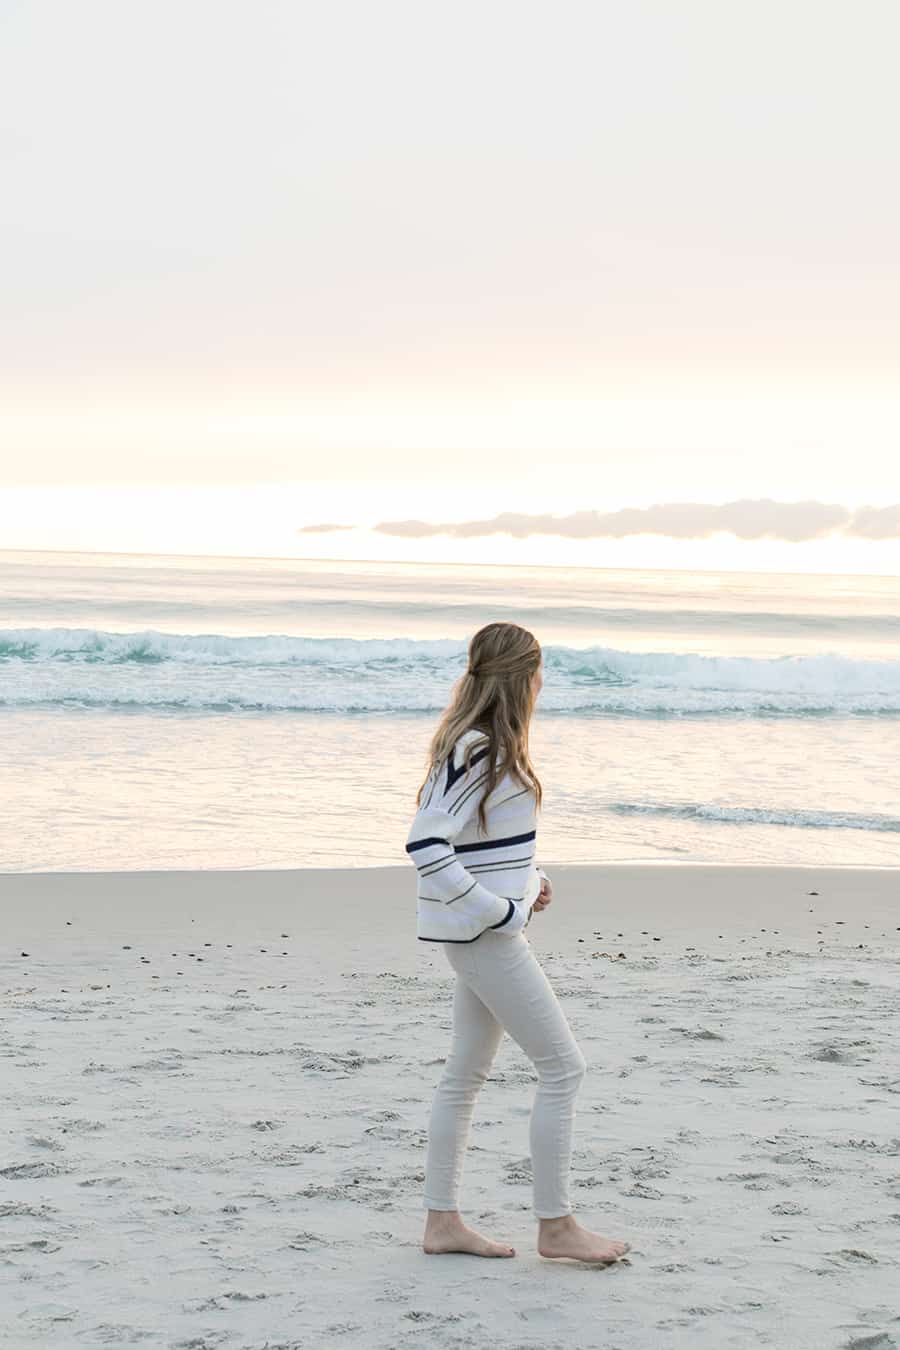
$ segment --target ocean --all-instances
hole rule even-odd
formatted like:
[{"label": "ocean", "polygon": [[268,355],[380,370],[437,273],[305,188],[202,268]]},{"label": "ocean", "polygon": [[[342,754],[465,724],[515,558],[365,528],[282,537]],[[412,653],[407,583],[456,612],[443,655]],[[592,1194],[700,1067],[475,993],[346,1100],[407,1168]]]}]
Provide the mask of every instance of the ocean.
[{"label": "ocean", "polygon": [[5,752],[0,763],[0,871],[361,866],[400,863],[429,737],[465,664],[467,638],[485,621],[508,618],[532,629],[544,649],[544,682],[532,726],[531,749],[545,792],[538,833],[540,862],[665,861],[900,866],[900,577],[874,577],[8,552],[0,554],[0,714]]}]

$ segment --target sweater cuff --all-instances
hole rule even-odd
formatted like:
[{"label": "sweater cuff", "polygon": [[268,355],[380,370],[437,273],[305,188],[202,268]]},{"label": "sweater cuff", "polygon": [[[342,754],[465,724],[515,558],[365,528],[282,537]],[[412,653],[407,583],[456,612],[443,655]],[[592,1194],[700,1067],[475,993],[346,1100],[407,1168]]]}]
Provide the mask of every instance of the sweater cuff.
[{"label": "sweater cuff", "polygon": [[508,910],[505,916],[498,922],[487,927],[494,929],[500,928],[508,924],[513,917],[516,911],[516,904],[512,899],[508,899]]},{"label": "sweater cuff", "polygon": [[508,899],[509,911],[505,917],[498,923],[488,926],[493,929],[501,929],[505,932],[513,935],[523,929],[528,920],[531,911],[529,905]]}]

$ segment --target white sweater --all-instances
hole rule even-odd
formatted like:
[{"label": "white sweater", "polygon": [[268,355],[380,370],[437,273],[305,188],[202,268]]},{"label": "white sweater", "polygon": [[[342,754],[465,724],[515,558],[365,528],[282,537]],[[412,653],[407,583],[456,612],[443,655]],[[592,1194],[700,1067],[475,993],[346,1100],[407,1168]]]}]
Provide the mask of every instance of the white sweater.
[{"label": "white sweater", "polygon": [[[487,776],[488,738],[471,727],[458,739],[450,755],[430,772],[407,838],[406,850],[417,869],[417,937],[424,941],[472,942],[490,927],[517,934],[529,920],[531,904],[539,893],[543,871],[534,862],[536,829],[536,802],[533,790],[525,787],[507,773],[497,782],[486,803],[487,834],[482,834],[476,814]],[[476,742],[468,772],[464,768],[464,750],[470,741]]]}]

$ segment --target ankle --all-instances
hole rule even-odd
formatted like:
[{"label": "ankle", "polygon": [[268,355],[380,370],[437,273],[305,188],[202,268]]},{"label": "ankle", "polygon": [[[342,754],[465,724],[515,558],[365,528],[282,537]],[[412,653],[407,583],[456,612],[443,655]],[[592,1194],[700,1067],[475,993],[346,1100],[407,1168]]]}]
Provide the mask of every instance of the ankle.
[{"label": "ankle", "polygon": [[458,1225],[461,1221],[461,1213],[457,1210],[435,1210],[429,1209],[427,1212],[427,1223],[433,1226],[438,1226],[442,1225],[453,1226]]},{"label": "ankle", "polygon": [[576,1227],[577,1223],[573,1214],[571,1213],[565,1215],[549,1218],[539,1218],[539,1228],[542,1233],[555,1233],[564,1231]]}]

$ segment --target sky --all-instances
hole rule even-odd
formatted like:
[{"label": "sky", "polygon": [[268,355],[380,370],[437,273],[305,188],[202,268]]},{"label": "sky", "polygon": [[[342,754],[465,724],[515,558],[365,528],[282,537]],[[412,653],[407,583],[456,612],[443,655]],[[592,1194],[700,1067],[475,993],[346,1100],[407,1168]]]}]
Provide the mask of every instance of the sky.
[{"label": "sky", "polygon": [[[900,10],[892,0],[758,0],[751,6],[700,0],[415,2],[167,0],[139,6],[115,0],[8,0],[0,9],[0,154],[5,194],[0,230],[0,547],[126,551],[900,573],[900,331],[900,176],[896,171]],[[819,526],[800,535],[790,522],[804,513]]]}]

